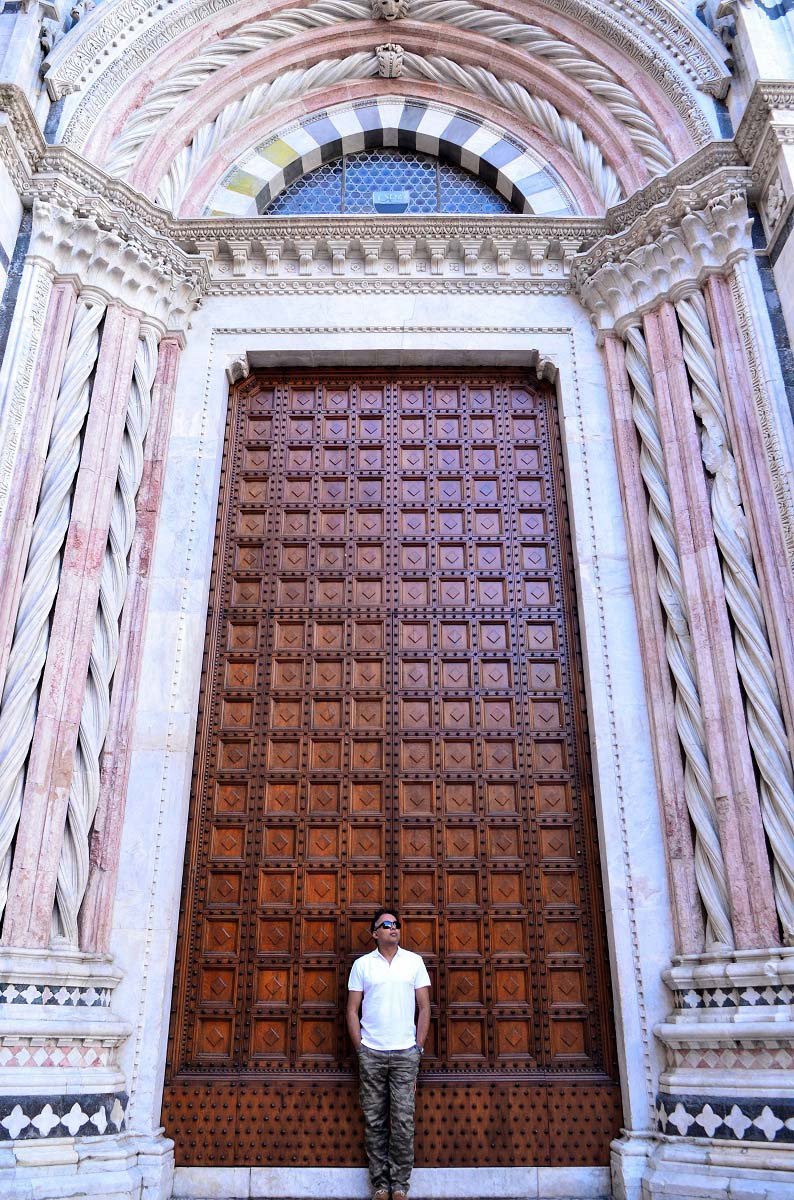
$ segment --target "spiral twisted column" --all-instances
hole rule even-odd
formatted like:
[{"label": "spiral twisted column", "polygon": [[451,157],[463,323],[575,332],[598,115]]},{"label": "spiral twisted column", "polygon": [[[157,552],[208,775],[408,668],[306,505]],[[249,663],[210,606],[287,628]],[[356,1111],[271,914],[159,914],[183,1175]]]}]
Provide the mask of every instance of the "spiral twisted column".
[{"label": "spiral twisted column", "polygon": [[69,525],[73,487],[80,460],[81,435],[89,404],[92,373],[97,359],[99,344],[98,328],[104,314],[104,306],[95,300],[80,300],[76,309],[67,349],[34,522],[0,708],[0,915],[6,908],[14,836],[20,816],[27,758],[35,727],[39,686],[47,654],[51,613],[58,588],[63,547]]},{"label": "spiral twisted column", "polygon": [[690,632],[685,609],[683,585],[677,549],[669,491],[647,351],[642,331],[635,327],[627,331],[626,366],[632,385],[632,414],[640,439],[640,470],[647,489],[649,530],[658,556],[656,578],[659,596],[665,613],[665,648],[675,690],[674,710],[676,726],[684,755],[684,795],[695,832],[694,862],[696,881],[706,914],[706,944],[733,947],[734,939],[731,923],[726,870],[719,839],[713,787],[707,754],[704,721],[697,685]]},{"label": "spiral twisted column", "polygon": [[89,666],[69,795],[60,861],[58,867],[54,911],[54,935],[74,946],[78,946],[78,914],[87,887],[89,871],[89,838],[100,795],[100,758],[108,729],[111,685],[118,657],[121,615],[128,588],[128,560],[136,525],[136,499],[143,472],[144,444],[151,415],[153,387],[157,365],[157,339],[153,331],[147,327],[138,340],[102,571],[89,660]]},{"label": "spiral twisted column", "polygon": [[786,940],[794,941],[794,778],[772,655],[754,563],[746,515],[742,505],[736,462],[732,450],[704,297],[697,293],[675,305],[681,326],[684,357],[690,377],[693,408],[702,425],[701,451],[705,469],[712,478],[711,508],[716,540],[720,551],[726,599],[733,623],[736,660],[745,695],[748,734],[760,778],[759,791],[762,817],[772,853],[775,899]]}]

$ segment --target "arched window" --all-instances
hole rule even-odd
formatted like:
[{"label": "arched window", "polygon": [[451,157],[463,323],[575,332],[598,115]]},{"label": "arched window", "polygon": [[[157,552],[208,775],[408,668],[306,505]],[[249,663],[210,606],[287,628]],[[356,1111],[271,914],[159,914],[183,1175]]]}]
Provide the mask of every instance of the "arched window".
[{"label": "arched window", "polygon": [[458,214],[507,213],[514,211],[507,201],[482,180],[457,166],[432,156],[386,148],[380,148],[347,155],[319,167],[289,185],[261,214],[268,216],[281,216],[342,213],[353,215],[442,213]]}]

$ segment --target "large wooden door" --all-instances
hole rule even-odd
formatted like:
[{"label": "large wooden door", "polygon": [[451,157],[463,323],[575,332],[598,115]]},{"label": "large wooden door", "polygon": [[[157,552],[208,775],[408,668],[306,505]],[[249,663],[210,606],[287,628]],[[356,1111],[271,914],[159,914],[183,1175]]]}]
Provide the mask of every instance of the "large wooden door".
[{"label": "large wooden door", "polygon": [[568,527],[555,399],[552,390],[515,374],[388,373],[257,375],[231,389],[186,858],[163,1118],[181,1164],[353,1165],[365,1162],[352,1055],[344,1029],[346,979],[353,957],[372,948],[367,925],[375,907],[385,902],[403,915],[403,944],[423,954],[432,978],[432,1026],[419,1092],[417,1162],[437,1165],[604,1164],[620,1121]]}]

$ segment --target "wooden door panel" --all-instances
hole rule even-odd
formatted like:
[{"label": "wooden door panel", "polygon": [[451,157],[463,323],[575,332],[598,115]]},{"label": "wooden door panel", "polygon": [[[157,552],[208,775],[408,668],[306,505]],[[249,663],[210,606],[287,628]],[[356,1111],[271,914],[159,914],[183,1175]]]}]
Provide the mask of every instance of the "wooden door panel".
[{"label": "wooden door panel", "polygon": [[606,1163],[619,1116],[568,530],[555,401],[550,389],[510,374],[424,377],[396,371],[379,376],[254,376],[231,389],[179,933],[164,1112],[179,1164],[359,1164],[363,1153],[354,1071],[343,1018],[349,964],[370,947],[369,915],[383,902],[404,914],[403,943],[424,955],[433,982],[431,1028],[420,1089],[417,1161],[436,1164]]}]

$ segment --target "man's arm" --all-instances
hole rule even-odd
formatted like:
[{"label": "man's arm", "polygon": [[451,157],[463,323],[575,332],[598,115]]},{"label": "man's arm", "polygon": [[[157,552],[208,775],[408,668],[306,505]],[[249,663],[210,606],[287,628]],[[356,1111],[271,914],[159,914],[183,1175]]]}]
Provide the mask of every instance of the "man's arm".
[{"label": "man's arm", "polygon": [[416,1033],[416,1039],[417,1043],[420,1047],[424,1047],[425,1041],[429,1030],[430,1018],[430,987],[424,986],[416,989],[415,994],[418,1011]]},{"label": "man's arm", "polygon": [[361,1045],[360,1011],[363,997],[363,991],[350,990],[348,994],[346,1013],[347,1026],[350,1038],[356,1051],[358,1051]]}]

